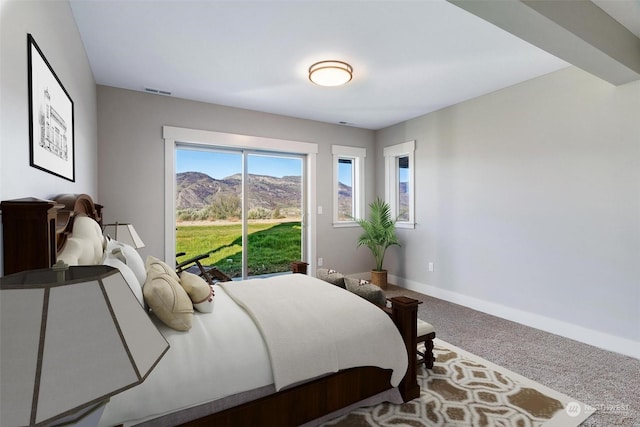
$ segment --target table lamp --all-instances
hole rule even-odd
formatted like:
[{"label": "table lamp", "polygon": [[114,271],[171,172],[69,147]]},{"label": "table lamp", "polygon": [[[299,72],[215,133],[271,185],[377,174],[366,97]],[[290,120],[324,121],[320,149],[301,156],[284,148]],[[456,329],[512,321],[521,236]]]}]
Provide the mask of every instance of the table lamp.
[{"label": "table lamp", "polygon": [[128,223],[120,223],[116,221],[115,223],[111,224],[106,224],[104,227],[103,234],[113,237],[113,239],[120,242],[125,243],[137,249],[144,247],[145,245],[137,233],[133,225]]},{"label": "table lamp", "polygon": [[56,264],[53,269],[32,270],[0,277],[0,383],[0,425],[4,427],[65,425],[76,422],[107,402],[111,396],[143,382],[170,347],[152,322],[118,270],[112,267],[100,265],[67,267]]}]

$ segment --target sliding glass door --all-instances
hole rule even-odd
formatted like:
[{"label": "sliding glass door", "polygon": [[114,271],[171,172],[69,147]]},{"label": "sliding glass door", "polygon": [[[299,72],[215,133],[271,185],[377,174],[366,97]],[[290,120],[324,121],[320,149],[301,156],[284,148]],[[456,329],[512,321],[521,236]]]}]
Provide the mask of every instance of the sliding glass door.
[{"label": "sliding glass door", "polygon": [[304,184],[304,156],[248,150],[218,149],[209,146],[189,145],[177,145],[176,153],[176,253],[186,253],[182,259],[201,254],[209,255],[204,261],[204,265],[215,266],[232,278],[242,278],[286,272],[290,270],[290,263],[304,258],[303,250],[304,246],[302,224],[305,203]]},{"label": "sliding glass door", "polygon": [[246,256],[247,276],[267,274],[290,271],[290,262],[302,259],[302,230],[301,225],[303,210],[303,162],[301,157],[294,157],[275,154],[266,154],[246,153],[247,165],[245,177],[246,198],[244,202],[247,234]]}]

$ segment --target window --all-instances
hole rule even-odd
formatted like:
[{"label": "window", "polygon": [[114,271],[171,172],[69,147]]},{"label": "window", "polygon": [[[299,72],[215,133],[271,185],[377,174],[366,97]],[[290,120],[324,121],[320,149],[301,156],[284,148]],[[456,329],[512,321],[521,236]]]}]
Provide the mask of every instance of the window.
[{"label": "window", "polygon": [[316,211],[316,158],[318,151],[317,144],[304,142],[263,137],[242,135],[174,127],[170,126],[163,126],[162,130],[165,143],[165,231],[164,235],[165,247],[165,259],[175,259],[176,239],[176,158],[177,148],[182,145],[220,149],[232,149],[254,151],[264,154],[264,148],[269,147],[270,153],[288,154],[294,157],[302,156],[304,164],[303,181],[303,189],[304,197],[301,214],[302,224],[302,260],[307,260],[311,271],[315,271],[316,249],[316,232],[315,217],[308,213]]},{"label": "window", "polygon": [[355,160],[350,158],[338,158],[338,214],[337,221],[348,221],[356,216],[355,205],[353,202],[353,189],[355,166]]},{"label": "window", "polygon": [[305,156],[291,153],[272,152],[226,147],[222,148],[200,144],[188,144],[176,143],[175,181],[176,185],[176,253],[186,252],[189,257],[200,254],[204,247],[209,255],[202,263],[205,267],[216,267],[229,277],[247,277],[290,271],[290,261],[304,259],[304,234],[302,228],[302,220],[305,215]]},{"label": "window", "polygon": [[385,198],[391,206],[393,216],[397,218],[397,226],[403,228],[414,228],[415,224],[414,209],[415,190],[414,171],[414,160],[415,140],[403,143],[384,148],[385,168]]},{"label": "window", "polygon": [[353,147],[333,145],[332,147],[334,176],[333,199],[333,222],[334,226],[358,226],[352,218],[360,218],[364,212],[364,159],[366,156],[366,149],[357,147]]}]

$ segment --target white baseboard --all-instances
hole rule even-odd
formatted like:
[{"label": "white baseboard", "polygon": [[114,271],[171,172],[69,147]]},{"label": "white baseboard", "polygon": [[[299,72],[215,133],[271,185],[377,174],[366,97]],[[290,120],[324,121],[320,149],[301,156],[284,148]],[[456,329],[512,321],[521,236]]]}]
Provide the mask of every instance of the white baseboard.
[{"label": "white baseboard", "polygon": [[533,313],[520,310],[444,289],[398,277],[393,275],[389,275],[389,282],[410,290],[467,307],[479,311],[541,330],[568,338],[614,352],[640,359],[640,342],[593,330],[577,325]]}]

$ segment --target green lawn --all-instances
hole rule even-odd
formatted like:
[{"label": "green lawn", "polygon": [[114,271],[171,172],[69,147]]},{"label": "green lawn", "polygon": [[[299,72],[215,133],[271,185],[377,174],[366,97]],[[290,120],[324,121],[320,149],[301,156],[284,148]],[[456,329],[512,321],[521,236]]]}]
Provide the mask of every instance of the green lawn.
[{"label": "green lawn", "polygon": [[[289,271],[291,261],[301,260],[301,222],[295,222],[249,224],[248,242],[249,248],[248,255],[249,275],[257,275],[278,272]],[[207,265],[214,265],[231,277],[241,277],[241,224],[229,225],[206,225],[178,226],[176,236],[176,252],[184,252],[188,254],[181,260],[200,254],[209,253],[210,257],[202,261]]]}]

